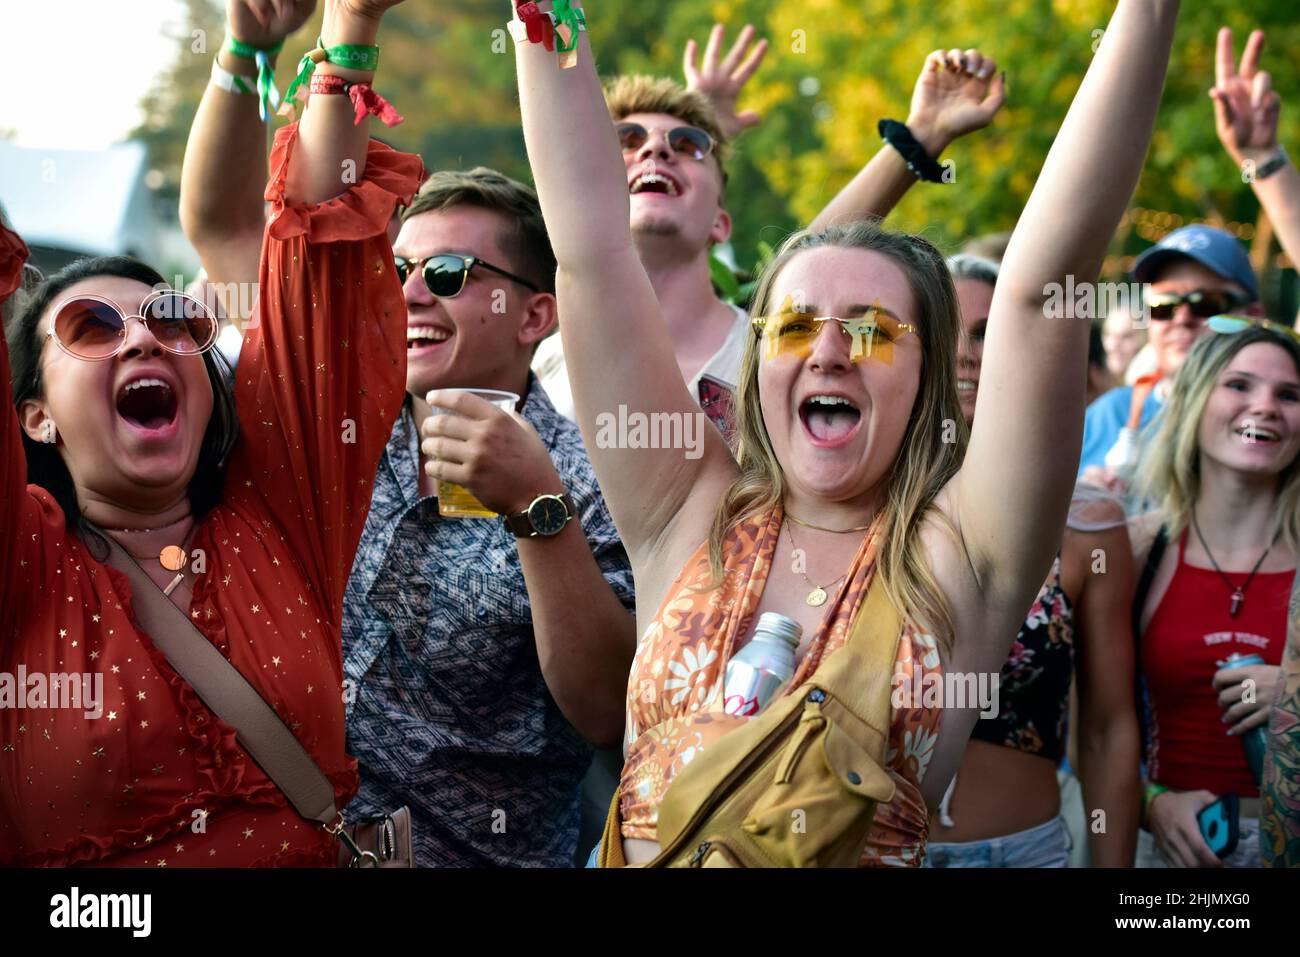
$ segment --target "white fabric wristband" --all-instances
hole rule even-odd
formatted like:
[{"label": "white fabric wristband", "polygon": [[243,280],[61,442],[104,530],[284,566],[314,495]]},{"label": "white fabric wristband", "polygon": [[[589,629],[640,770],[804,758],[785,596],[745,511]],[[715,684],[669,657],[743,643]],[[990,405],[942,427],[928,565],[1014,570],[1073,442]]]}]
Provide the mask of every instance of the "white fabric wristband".
[{"label": "white fabric wristband", "polygon": [[214,57],[212,67],[210,83],[226,92],[234,94],[239,93],[256,95],[255,83],[257,79],[232,73],[221,66],[216,57]]}]

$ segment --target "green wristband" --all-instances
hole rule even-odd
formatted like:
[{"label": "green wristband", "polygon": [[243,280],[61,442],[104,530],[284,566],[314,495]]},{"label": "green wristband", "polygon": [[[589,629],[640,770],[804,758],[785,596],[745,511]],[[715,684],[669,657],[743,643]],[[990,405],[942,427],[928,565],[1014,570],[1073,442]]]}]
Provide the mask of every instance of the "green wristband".
[{"label": "green wristband", "polygon": [[563,70],[576,66],[579,33],[587,28],[583,9],[574,10],[570,5],[570,0],[555,0],[551,13],[553,21],[558,64]]},{"label": "green wristband", "polygon": [[228,33],[225,39],[225,49],[234,55],[248,59],[256,59],[258,53],[263,53],[269,56],[275,56],[282,52],[284,45],[284,39],[267,48],[258,48],[237,39]]},{"label": "green wristband", "polygon": [[1154,800],[1161,794],[1169,792],[1169,788],[1163,786],[1153,782],[1149,782],[1146,786],[1142,794],[1141,809],[1141,822],[1144,827],[1147,826],[1150,807]]},{"label": "green wristband", "polygon": [[235,56],[256,61],[258,72],[256,83],[260,116],[264,123],[270,114],[279,104],[279,94],[274,82],[274,70],[270,62],[270,57],[278,55],[284,47],[284,39],[267,48],[256,48],[227,34],[224,47],[226,51]]},{"label": "green wristband", "polygon": [[325,48],[319,37],[316,48],[307,52],[300,61],[297,73],[285,96],[285,108],[292,112],[292,102],[299,91],[310,78],[318,62],[325,61],[341,67],[363,71],[377,71],[379,56],[379,47],[370,45],[338,44]]}]

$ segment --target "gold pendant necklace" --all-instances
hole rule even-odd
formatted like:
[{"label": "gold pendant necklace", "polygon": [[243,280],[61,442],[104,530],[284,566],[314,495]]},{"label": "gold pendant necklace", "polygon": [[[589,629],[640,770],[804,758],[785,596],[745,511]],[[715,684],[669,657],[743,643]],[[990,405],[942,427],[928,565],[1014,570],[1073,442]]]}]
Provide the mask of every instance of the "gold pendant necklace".
[{"label": "gold pendant necklace", "polygon": [[[813,607],[819,607],[825,604],[828,598],[827,588],[832,586],[841,581],[848,574],[846,572],[824,586],[815,584],[801,569],[799,573],[806,583],[811,586],[811,590],[804,599],[806,604]],[[798,551],[788,524],[786,530],[793,550]]]},{"label": "gold pendant necklace", "polygon": [[[169,597],[172,592],[181,582],[184,578],[188,559],[183,547],[176,545],[168,545],[161,550],[156,559],[163,568],[177,573],[170,583],[162,589],[164,595]],[[155,556],[127,553],[137,561],[155,558]]]}]

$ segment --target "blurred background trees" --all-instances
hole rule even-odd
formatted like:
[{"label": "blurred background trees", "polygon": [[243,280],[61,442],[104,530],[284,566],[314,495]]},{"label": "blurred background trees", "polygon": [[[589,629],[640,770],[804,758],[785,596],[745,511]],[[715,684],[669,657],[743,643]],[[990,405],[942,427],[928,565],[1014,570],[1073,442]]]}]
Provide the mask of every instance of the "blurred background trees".
[{"label": "blurred background trees", "polygon": [[[1009,102],[990,128],[956,143],[944,156],[955,162],[955,184],[914,188],[891,220],[951,250],[969,236],[1012,228],[1113,8],[1112,0],[963,0],[947,4],[917,4],[908,0],[813,0],[784,4],[763,0],[667,3],[662,0],[589,0],[587,14],[602,74],[648,72],[681,78],[681,56],[687,38],[703,40],[715,19],[728,25],[728,42],[747,21],[772,41],[770,51],[741,104],[764,115],[763,124],[741,136],[730,169],[729,207],[736,224],[733,245],[741,267],[753,264],[761,240],[771,244],[812,216],[880,146],[875,123],[882,117],[905,119],[916,75],[932,49],[978,46],[1008,73]],[[1300,154],[1300,80],[1289,66],[1300,46],[1300,23],[1289,5],[1265,0],[1197,0],[1184,6],[1156,135],[1132,208],[1116,240],[1108,271],[1115,272],[1150,242],[1184,222],[1208,219],[1253,244],[1257,265],[1273,275],[1271,298],[1277,299],[1278,251],[1257,231],[1258,204],[1215,137],[1211,99],[1216,31],[1223,23],[1235,29],[1238,50],[1254,26],[1268,31],[1264,61],[1283,100],[1281,139]],[[406,117],[406,124],[375,132],[391,144],[421,153],[430,168],[488,165],[529,182],[530,177],[519,128],[512,50],[503,29],[508,6],[500,0],[473,0],[448,7],[412,0],[386,17],[378,87]],[[146,121],[136,135],[146,140],[166,188],[175,191],[186,133],[223,35],[221,5],[213,0],[185,0],[191,24],[177,36],[177,56],[146,99]],[[314,37],[314,24],[289,41],[278,69],[281,90]],[[1098,137],[1123,137],[1125,130],[1101,126]]]}]

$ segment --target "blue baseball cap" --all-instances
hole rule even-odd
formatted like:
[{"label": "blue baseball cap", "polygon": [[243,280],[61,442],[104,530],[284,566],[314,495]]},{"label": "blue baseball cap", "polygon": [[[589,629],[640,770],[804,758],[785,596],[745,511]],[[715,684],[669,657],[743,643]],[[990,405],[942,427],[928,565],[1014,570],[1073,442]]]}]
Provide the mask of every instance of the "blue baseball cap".
[{"label": "blue baseball cap", "polygon": [[1203,224],[1194,224],[1173,231],[1137,258],[1132,273],[1133,280],[1144,283],[1151,282],[1158,271],[1170,261],[1180,258],[1191,259],[1203,265],[1222,278],[1235,282],[1249,293],[1253,300],[1259,300],[1258,280],[1243,245],[1226,231]]}]

